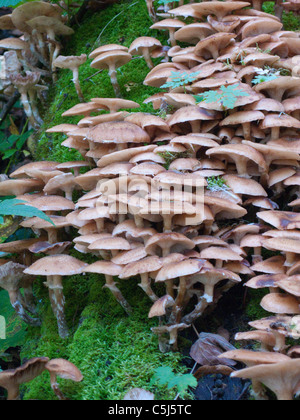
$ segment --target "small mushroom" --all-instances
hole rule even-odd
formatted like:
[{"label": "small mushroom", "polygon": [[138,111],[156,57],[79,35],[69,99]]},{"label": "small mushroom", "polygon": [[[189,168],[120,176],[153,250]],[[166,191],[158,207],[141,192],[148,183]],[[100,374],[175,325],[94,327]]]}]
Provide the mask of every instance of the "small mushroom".
[{"label": "small mushroom", "polygon": [[46,364],[45,369],[50,373],[50,377],[51,387],[57,397],[61,400],[65,400],[67,399],[61,391],[57,382],[57,377],[58,377],[76,382],[80,382],[83,380],[83,376],[79,370],[75,365],[68,361],[63,359],[53,359]]},{"label": "small mushroom", "polygon": [[85,63],[87,59],[87,55],[85,54],[80,55],[82,56],[60,56],[55,59],[53,64],[55,68],[56,67],[64,69],[68,69],[72,71],[73,75],[73,82],[77,92],[79,100],[84,103],[84,99],[79,80],[79,67]]}]

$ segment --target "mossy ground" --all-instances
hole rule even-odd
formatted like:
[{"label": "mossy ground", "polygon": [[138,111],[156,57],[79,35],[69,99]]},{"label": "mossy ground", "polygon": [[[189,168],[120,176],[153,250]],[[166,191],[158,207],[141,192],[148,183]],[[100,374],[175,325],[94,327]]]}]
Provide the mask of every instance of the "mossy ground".
[{"label": "mossy ground", "polygon": [[[52,358],[65,358],[76,364],[84,376],[84,381],[78,385],[67,381],[62,381],[61,387],[66,396],[73,400],[119,399],[132,387],[143,387],[155,393],[158,399],[172,399],[175,395],[175,390],[155,389],[148,385],[156,367],[169,365],[176,371],[183,371],[180,354],[160,354],[157,341],[150,329],[157,321],[149,321],[147,316],[150,305],[134,280],[121,281],[121,289],[133,307],[133,315],[129,317],[125,316],[123,311],[114,300],[107,289],[103,289],[104,280],[97,275],[81,276],[73,276],[65,280],[66,310],[68,322],[71,329],[71,337],[64,341],[58,337],[56,322],[52,314],[46,289],[40,279],[36,288],[43,324],[41,329],[29,329],[26,342],[22,349],[21,356],[23,360],[38,356],[46,356]],[[151,24],[144,0],[130,1],[124,0],[99,13],[87,13],[84,20],[76,30],[75,35],[65,42],[63,55],[71,55],[88,54],[98,46],[111,43],[117,43],[127,46],[138,36],[155,36],[166,43],[166,37],[155,31],[148,30]],[[65,161],[81,158],[78,154],[60,146],[65,137],[60,135],[46,134],[46,129],[61,123],[77,123],[80,118],[62,118],[61,113],[78,103],[71,72],[60,70],[58,76],[58,80],[50,89],[46,104],[41,105],[44,124],[30,145],[35,159]],[[144,86],[143,81],[149,71],[143,59],[136,58],[118,71],[118,77],[123,97],[140,103],[142,111],[153,112],[152,105],[144,105],[143,101],[158,90]],[[100,73],[90,67],[91,59],[80,68],[80,80],[86,102],[95,97],[112,97],[114,93],[106,70]],[[51,400],[55,398],[50,388],[48,373],[44,374],[23,388],[24,399]],[[285,16],[286,29],[299,31],[299,20],[290,14]],[[260,307],[258,299],[254,298],[248,315],[255,320],[259,317],[254,308]],[[266,7],[272,8],[273,4],[268,3]]]}]

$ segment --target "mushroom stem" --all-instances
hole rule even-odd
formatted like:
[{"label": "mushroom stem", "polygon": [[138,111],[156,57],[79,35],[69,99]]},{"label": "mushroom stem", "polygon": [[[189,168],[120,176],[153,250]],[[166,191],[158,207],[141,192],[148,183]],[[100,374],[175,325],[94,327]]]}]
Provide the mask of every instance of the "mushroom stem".
[{"label": "mushroom stem", "polygon": [[181,321],[181,317],[185,299],[187,290],[187,286],[186,277],[181,277],[180,280],[179,285],[179,289],[178,294],[173,307],[169,322],[172,323],[178,323]]},{"label": "mushroom stem", "polygon": [[77,94],[78,94],[78,99],[79,97],[80,102],[84,102],[84,97],[81,88],[79,80],[79,71],[78,67],[73,69],[73,82],[75,86]]},{"label": "mushroom stem", "polygon": [[27,92],[21,90],[20,92],[21,96],[21,101],[24,108],[25,113],[29,120],[32,126],[35,127],[37,124],[33,116],[31,105],[28,98]]},{"label": "mushroom stem", "polygon": [[121,92],[120,87],[118,83],[117,76],[117,71],[115,65],[111,64],[109,67],[109,74],[114,91],[117,98],[121,98]]},{"label": "mushroom stem", "polygon": [[59,335],[63,340],[69,336],[69,332],[66,320],[64,311],[65,303],[65,298],[63,293],[62,278],[61,276],[49,276],[46,284],[49,289],[49,295],[53,312],[57,320],[58,329]]},{"label": "mushroom stem", "polygon": [[35,93],[33,90],[29,90],[28,94],[29,96],[32,112],[32,113],[37,125],[41,126],[43,123],[43,121],[40,116],[39,113],[38,109],[36,105]]},{"label": "mushroom stem", "polygon": [[19,290],[15,290],[17,291],[10,291],[9,294],[11,304],[15,311],[22,320],[27,324],[33,326],[41,326],[41,321],[38,319],[32,318],[27,314],[25,310],[22,302],[23,300]]},{"label": "mushroom stem", "polygon": [[149,68],[149,69],[153,69],[154,67],[154,65],[151,58],[149,48],[144,47],[143,49],[142,47],[142,50],[143,56]]},{"label": "mushroom stem", "polygon": [[207,308],[209,305],[205,299],[200,299],[200,300],[191,313],[187,315],[183,318],[182,322],[188,325],[190,325],[197,319],[201,316],[202,316],[204,312]]},{"label": "mushroom stem", "polygon": [[151,280],[148,273],[145,273],[141,274],[141,283],[138,284],[149,297],[153,302],[155,302],[159,299],[158,298],[153,291],[151,287]]},{"label": "mushroom stem", "polygon": [[57,381],[57,376],[55,373],[51,372],[49,372],[50,374],[50,381],[51,387],[53,391],[58,398],[60,400],[64,401],[68,400],[64,395],[60,389],[58,384]]},{"label": "mushroom stem", "polygon": [[109,289],[113,295],[123,308],[127,314],[131,314],[132,310],[129,304],[124,297],[121,292],[116,285],[116,284],[114,281],[112,276],[106,275],[105,276],[106,280],[106,284],[103,286]]},{"label": "mushroom stem", "polygon": [[178,44],[177,43],[175,37],[175,33],[176,29],[174,28],[169,28],[170,42],[171,46],[174,47]]}]

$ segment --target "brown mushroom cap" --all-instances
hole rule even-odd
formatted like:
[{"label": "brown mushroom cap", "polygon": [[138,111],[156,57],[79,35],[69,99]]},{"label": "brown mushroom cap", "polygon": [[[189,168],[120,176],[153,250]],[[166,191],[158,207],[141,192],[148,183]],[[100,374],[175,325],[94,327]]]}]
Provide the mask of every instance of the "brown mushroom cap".
[{"label": "brown mushroom cap", "polygon": [[88,139],[96,143],[114,143],[118,144],[127,143],[150,143],[150,138],[146,132],[141,128],[133,123],[120,121],[122,122],[112,122],[100,124],[97,126],[93,127],[88,131],[87,136]]},{"label": "brown mushroom cap", "polygon": [[300,314],[300,308],[298,300],[294,297],[290,295],[286,294],[276,293],[272,293],[266,296],[261,300],[261,305],[266,311],[271,312],[278,314]]},{"label": "brown mushroom cap", "polygon": [[111,51],[109,51],[102,54],[96,57],[91,64],[92,69],[93,68],[99,69],[109,69],[111,65],[112,67],[113,65],[116,69],[128,63],[132,58],[131,54],[125,51],[115,50]]},{"label": "brown mushroom cap", "polygon": [[30,28],[35,29],[42,33],[49,33],[49,32],[57,35],[61,35],[68,36],[73,34],[74,30],[71,28],[65,25],[58,19],[53,17],[47,16],[39,16],[37,17],[29,19],[31,20],[26,21],[26,26],[27,24]]},{"label": "brown mushroom cap", "polygon": [[79,56],[58,56],[54,61],[54,66],[60,68],[73,70],[78,68],[78,67],[86,62],[87,58],[86,54],[83,54]]},{"label": "brown mushroom cap", "polygon": [[124,46],[116,44],[106,44],[108,45],[101,46],[94,50],[89,56],[90,59],[94,59],[98,56],[104,53],[111,51],[117,50],[121,51],[128,52],[128,48]]},{"label": "brown mushroom cap", "polygon": [[37,261],[24,271],[25,274],[45,276],[69,276],[83,273],[85,268],[88,265],[77,259],[67,255],[55,255],[43,258]]},{"label": "brown mushroom cap", "polygon": [[71,380],[75,382],[80,382],[83,380],[83,376],[79,370],[75,365],[68,361],[63,359],[53,359],[48,362],[45,367],[50,373],[55,375],[61,378]]}]

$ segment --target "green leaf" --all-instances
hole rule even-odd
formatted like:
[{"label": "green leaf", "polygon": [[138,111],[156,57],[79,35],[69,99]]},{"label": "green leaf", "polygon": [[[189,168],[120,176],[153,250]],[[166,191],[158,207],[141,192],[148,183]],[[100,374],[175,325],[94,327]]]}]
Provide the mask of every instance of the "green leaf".
[{"label": "green leaf", "polygon": [[24,204],[25,202],[20,200],[14,199],[8,199],[0,202],[0,216],[6,216],[13,215],[11,216],[30,217],[37,217],[50,223],[55,226],[51,219],[43,212],[31,206]]},{"label": "green leaf", "polygon": [[166,366],[164,367],[160,367],[155,370],[155,373],[151,381],[151,383],[156,383],[163,386],[166,385],[167,385],[172,381],[174,380],[175,375],[173,372],[171,367]]},{"label": "green leaf", "polygon": [[[208,103],[213,103],[218,102],[226,109],[232,109],[234,108],[239,97],[246,97],[250,94],[246,92],[239,88],[239,84],[234,85],[227,86],[223,86],[218,90],[214,91],[214,90],[202,93],[200,98]],[[196,100],[197,102],[197,98],[195,95]]]},{"label": "green leaf", "polygon": [[174,379],[169,383],[169,389],[174,388],[172,387],[177,387],[178,392],[182,397],[186,393],[189,387],[196,388],[198,384],[196,378],[191,374],[186,374],[182,375],[176,375]]},{"label": "green leaf", "polygon": [[3,154],[3,159],[7,159],[14,155],[17,151],[16,149],[12,149],[5,151]]},{"label": "green leaf", "polygon": [[200,71],[192,73],[189,73],[185,71],[183,72],[177,72],[171,71],[170,81],[160,87],[163,88],[170,88],[174,89],[179,87],[184,86],[195,81],[200,73]]}]

